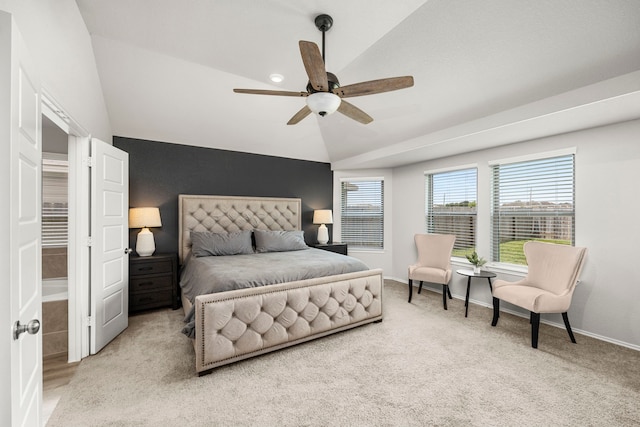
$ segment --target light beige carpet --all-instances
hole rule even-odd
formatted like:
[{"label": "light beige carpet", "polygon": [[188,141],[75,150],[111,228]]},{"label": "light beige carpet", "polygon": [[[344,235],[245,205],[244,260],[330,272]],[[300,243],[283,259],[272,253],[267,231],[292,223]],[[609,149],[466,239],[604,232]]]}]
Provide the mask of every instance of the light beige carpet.
[{"label": "light beige carpet", "polygon": [[578,344],[571,344],[564,330],[541,324],[539,350],[531,349],[529,320],[502,313],[498,327],[491,327],[492,310],[471,304],[468,318],[464,318],[464,301],[450,300],[449,311],[443,311],[441,295],[425,290],[408,305],[406,284],[385,282],[384,322],[365,326],[224,367],[202,378],[195,375],[193,346],[180,332],[182,315],[179,311],[164,310],[131,317],[129,328],[101,352],[82,361],[47,426],[377,426],[465,426],[517,426],[521,425],[596,426],[631,426],[640,424],[640,353],[577,334]]}]

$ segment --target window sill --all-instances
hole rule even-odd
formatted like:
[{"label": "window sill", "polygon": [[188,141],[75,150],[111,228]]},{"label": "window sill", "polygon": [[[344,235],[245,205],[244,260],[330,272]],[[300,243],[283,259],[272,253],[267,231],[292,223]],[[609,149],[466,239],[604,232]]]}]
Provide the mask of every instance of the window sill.
[{"label": "window sill", "polygon": [[527,266],[515,265],[513,264],[501,263],[491,263],[486,266],[487,270],[491,271],[495,273],[501,273],[524,278],[527,274],[528,270]]},{"label": "window sill", "polygon": [[[528,272],[527,266],[516,265],[504,263],[495,262],[485,264],[482,268],[488,271],[520,277],[525,277]],[[451,258],[451,264],[454,266],[463,267],[469,269],[473,269],[473,266],[469,262],[462,258],[456,258]]]},{"label": "window sill", "polygon": [[349,253],[362,253],[373,254],[371,253],[378,254],[383,254],[385,253],[384,249],[374,249],[360,248],[354,247],[348,246]]}]

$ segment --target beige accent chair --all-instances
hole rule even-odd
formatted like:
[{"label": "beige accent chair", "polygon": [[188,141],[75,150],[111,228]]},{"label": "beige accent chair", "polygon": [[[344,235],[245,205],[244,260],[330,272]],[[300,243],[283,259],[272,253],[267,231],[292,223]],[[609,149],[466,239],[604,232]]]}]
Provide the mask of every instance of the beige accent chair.
[{"label": "beige accent chair", "polygon": [[419,280],[420,282],[418,293],[421,293],[423,282],[439,284],[443,285],[443,305],[445,310],[447,310],[447,302],[446,297],[452,298],[448,285],[452,275],[452,271],[450,261],[453,248],[456,239],[456,235],[432,234],[416,234],[414,238],[418,253],[418,259],[416,263],[408,267],[409,303],[411,302],[413,290],[413,280]]},{"label": "beige accent chair", "polygon": [[493,281],[493,305],[494,311],[492,326],[496,326],[499,316],[500,299],[530,311],[532,347],[537,349],[540,318],[540,313],[561,313],[568,333],[572,342],[577,343],[570,326],[567,314],[575,287],[579,280],[579,277],[587,251],[587,248],[531,241],[524,244],[524,251],[528,266],[528,274],[524,279],[514,282],[499,280]]}]

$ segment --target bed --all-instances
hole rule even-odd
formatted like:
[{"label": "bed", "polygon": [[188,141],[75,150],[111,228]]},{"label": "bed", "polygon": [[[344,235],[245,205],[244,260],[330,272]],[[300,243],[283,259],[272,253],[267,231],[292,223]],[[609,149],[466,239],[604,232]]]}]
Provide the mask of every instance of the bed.
[{"label": "bed", "polygon": [[[382,270],[365,268],[358,271],[332,273],[314,271],[320,265],[339,259],[354,263],[355,259],[319,249],[306,248],[290,252],[295,258],[289,265],[293,266],[303,262],[299,258],[309,257],[321,261],[302,269],[286,268],[287,275],[271,284],[266,265],[276,265],[274,259],[288,255],[277,251],[264,253],[225,256],[197,257],[192,253],[192,234],[199,239],[204,233],[238,235],[250,232],[255,246],[260,236],[301,234],[301,199],[281,198],[179,195],[179,257],[183,270],[181,274],[181,287],[186,284],[185,275],[195,259],[214,266],[209,268],[219,271],[232,257],[241,267],[231,267],[212,293],[194,295],[190,285],[180,294],[187,323],[185,332],[192,337],[196,355],[195,366],[199,375],[210,373],[214,368],[366,324],[383,320],[383,283]],[[254,277],[245,267],[254,263],[263,274]],[[226,283],[237,280],[242,288],[229,290]]]}]

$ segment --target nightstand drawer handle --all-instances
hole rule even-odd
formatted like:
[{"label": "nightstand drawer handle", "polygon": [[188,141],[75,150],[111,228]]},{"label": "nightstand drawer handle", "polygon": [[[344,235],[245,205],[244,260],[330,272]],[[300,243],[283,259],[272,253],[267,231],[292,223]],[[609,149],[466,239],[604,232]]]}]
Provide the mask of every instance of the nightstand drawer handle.
[{"label": "nightstand drawer handle", "polygon": [[152,281],[148,281],[150,282],[142,282],[137,285],[139,286],[145,286],[154,285],[154,282]]},{"label": "nightstand drawer handle", "polygon": [[147,266],[149,267],[142,267],[137,270],[141,271],[146,271],[153,270],[153,267],[151,266]]}]

